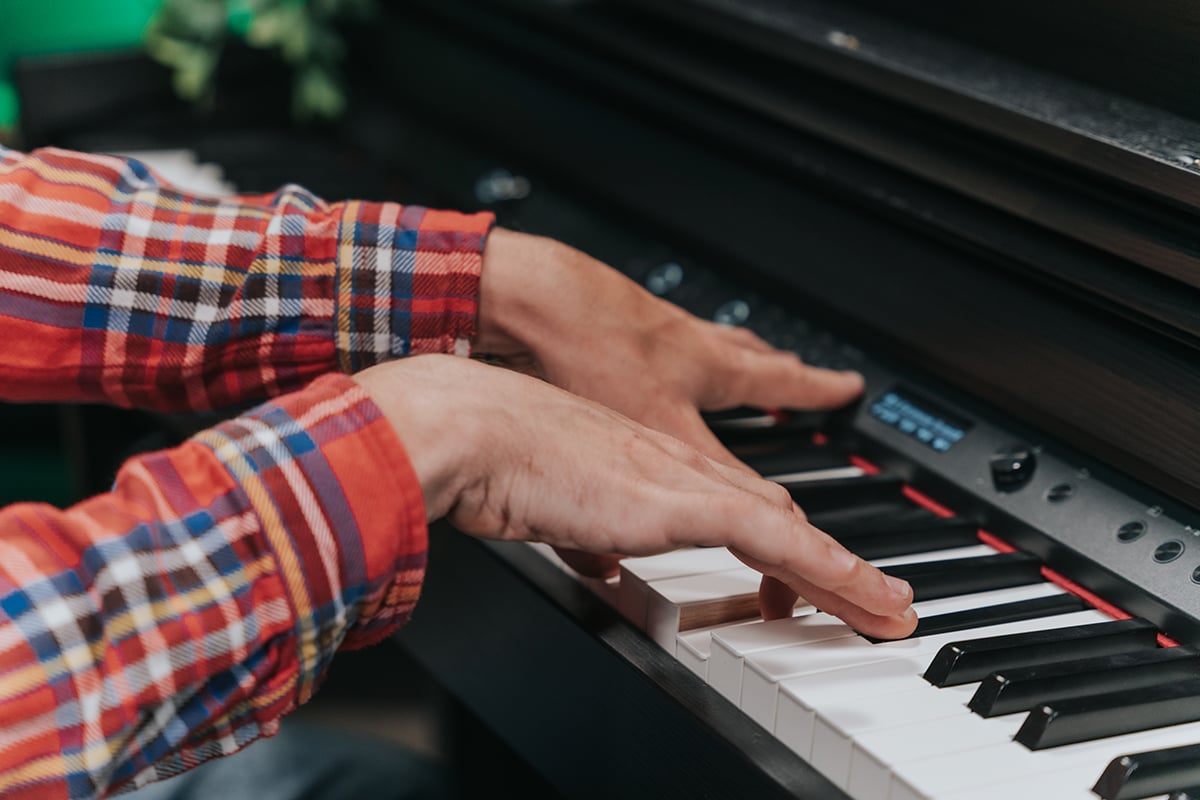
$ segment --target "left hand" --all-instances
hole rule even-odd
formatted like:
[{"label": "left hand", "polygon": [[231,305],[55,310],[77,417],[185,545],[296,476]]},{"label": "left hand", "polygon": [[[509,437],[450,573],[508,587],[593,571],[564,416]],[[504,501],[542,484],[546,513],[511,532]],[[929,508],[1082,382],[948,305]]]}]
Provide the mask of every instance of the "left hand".
[{"label": "left hand", "polygon": [[[473,349],[515,369],[533,374],[573,393],[601,403],[634,420],[682,440],[716,461],[746,469],[713,435],[699,413],[744,405],[765,408],[822,409],[843,406],[863,392],[862,376],[805,365],[795,354],[775,349],[749,330],[723,326],[701,319],[653,295],[617,271],[575,249],[550,239],[498,229],[489,234],[481,277],[479,317]],[[616,569],[616,559],[565,555],[578,570],[590,574],[611,574]]]}]

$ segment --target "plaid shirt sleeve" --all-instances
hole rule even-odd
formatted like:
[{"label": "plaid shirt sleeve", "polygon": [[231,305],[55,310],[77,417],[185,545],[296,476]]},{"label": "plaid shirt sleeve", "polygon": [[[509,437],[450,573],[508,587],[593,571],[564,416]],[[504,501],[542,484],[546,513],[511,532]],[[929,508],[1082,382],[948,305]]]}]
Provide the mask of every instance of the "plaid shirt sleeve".
[{"label": "plaid shirt sleeve", "polygon": [[0,147],[0,341],[0,398],[19,401],[85,400],[167,411],[218,409],[282,394],[334,369],[350,373],[387,359],[419,352],[465,352],[474,329],[482,252],[492,215],[467,215],[388,203],[354,202],[328,204],[295,185],[268,196],[219,199],[190,196],[164,185],[139,162],[49,149],[26,155]]},{"label": "plaid shirt sleeve", "polygon": [[420,591],[426,550],[425,512],[419,485],[395,432],[355,382],[341,375],[411,352],[462,351],[473,332],[482,249],[492,218],[367,202],[327,204],[294,186],[270,196],[215,199],[188,196],[163,185],[139,163],[48,149],[27,155],[0,149],[0,399],[97,401],[164,410],[208,410],[271,396],[279,399],[164,452],[136,458],[124,466],[112,491],[64,511],[31,503],[0,509],[0,795],[21,798],[90,798],[171,775],[276,731],[281,716],[310,697],[334,652],[375,642],[405,622]]},{"label": "plaid shirt sleeve", "polygon": [[64,511],[31,503],[0,510],[0,794],[7,798],[91,798],[174,774],[275,732],[281,716],[310,697],[335,650],[374,643],[407,619],[420,590],[426,553],[425,513],[420,488],[395,432],[355,381],[333,373],[300,390],[199,435],[175,449],[136,458],[124,466],[112,491]]}]

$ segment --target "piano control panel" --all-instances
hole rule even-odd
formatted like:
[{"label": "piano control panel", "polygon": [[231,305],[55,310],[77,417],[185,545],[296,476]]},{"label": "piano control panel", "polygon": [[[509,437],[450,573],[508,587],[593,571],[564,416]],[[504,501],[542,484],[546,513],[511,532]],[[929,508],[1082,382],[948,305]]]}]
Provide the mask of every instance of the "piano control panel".
[{"label": "piano control panel", "polygon": [[[819,327],[791,309],[754,292],[735,288],[715,273],[678,257],[650,263],[633,260],[626,272],[652,292],[716,322],[747,327],[777,347],[796,352],[806,363],[837,369],[854,369],[865,375],[866,390],[848,425],[853,431],[926,474],[987,505],[1010,523],[1011,529],[1038,533],[1013,543],[1033,550],[1053,564],[1087,563],[1099,573],[1112,572],[1157,598],[1160,607],[1126,607],[1130,613],[1149,618],[1187,640],[1200,629],[1200,516],[1060,446],[1049,437],[999,421],[1002,414],[944,388],[932,388],[866,354],[851,341]],[[1111,599],[1119,605],[1126,599],[1119,594]]]}]

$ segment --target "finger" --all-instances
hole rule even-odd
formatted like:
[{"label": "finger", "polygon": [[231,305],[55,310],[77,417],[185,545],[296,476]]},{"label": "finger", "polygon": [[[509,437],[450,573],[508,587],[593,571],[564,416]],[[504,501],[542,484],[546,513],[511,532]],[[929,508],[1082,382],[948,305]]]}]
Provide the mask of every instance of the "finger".
[{"label": "finger", "polygon": [[706,408],[727,407],[746,405],[764,408],[824,409],[840,407],[852,401],[862,393],[864,386],[863,376],[855,372],[844,372],[805,365],[794,353],[763,353],[741,350],[731,371],[726,377],[724,389],[716,405],[705,404]]},{"label": "finger", "polygon": [[[702,473],[725,482],[731,487],[750,493],[783,510],[798,514],[805,520],[803,513],[793,500],[787,489],[780,484],[765,480],[716,442],[716,447],[726,455],[730,463],[712,457],[692,448],[689,443],[660,432],[655,432],[661,439],[661,444],[674,458],[689,464]],[[695,417],[698,425],[704,427],[698,413],[690,409],[691,415]]]},{"label": "finger", "polygon": [[683,403],[668,412],[656,427],[661,431],[671,435],[697,450],[708,458],[721,464],[747,473],[754,474],[752,470],[729,451],[709,427],[696,408],[689,403]]},{"label": "finger", "polygon": [[837,608],[856,608],[868,613],[865,624],[872,625],[869,634],[881,627],[871,621],[870,615],[888,618],[907,613],[913,594],[907,583],[887,576],[848,551],[830,537],[795,514],[754,500],[726,496],[717,498],[709,505],[694,503],[695,510],[679,512],[692,527],[694,544],[725,544],[747,563],[765,574],[781,579],[813,603],[817,599],[804,593],[803,586],[824,590],[824,596],[843,598],[846,604]]},{"label": "finger", "polygon": [[719,335],[738,346],[762,353],[780,352],[752,331],[746,328],[721,325],[716,325]]},{"label": "finger", "polygon": [[615,576],[619,571],[620,555],[591,553],[562,547],[555,547],[556,553],[565,563],[577,572],[586,577],[605,579]]},{"label": "finger", "polygon": [[764,575],[760,583],[759,594],[760,615],[767,620],[782,619],[791,617],[800,595],[786,583],[769,575]]},{"label": "finger", "polygon": [[787,587],[790,591],[795,592],[823,612],[836,616],[858,632],[875,637],[887,639],[899,639],[909,636],[915,628],[918,616],[910,606],[904,613],[896,615],[882,615],[869,612],[855,605],[842,596],[812,585],[800,579],[794,579],[789,583],[779,582]]}]

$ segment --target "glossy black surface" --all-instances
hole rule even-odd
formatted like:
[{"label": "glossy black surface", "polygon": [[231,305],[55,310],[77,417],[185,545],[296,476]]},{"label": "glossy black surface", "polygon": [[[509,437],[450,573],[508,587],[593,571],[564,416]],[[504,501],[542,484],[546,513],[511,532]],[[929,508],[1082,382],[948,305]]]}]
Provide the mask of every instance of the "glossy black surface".
[{"label": "glossy black surface", "polygon": [[956,642],[944,646],[936,655],[924,674],[925,679],[936,686],[952,686],[981,680],[994,671],[1108,655],[1142,649],[1157,648],[1157,628],[1144,620],[1124,620],[1067,628]]},{"label": "glossy black surface", "polygon": [[744,456],[743,461],[757,472],[767,477],[788,475],[794,473],[828,469],[847,466],[849,463],[845,452],[829,446],[820,447],[810,444],[804,448],[782,447],[776,450]]},{"label": "glossy black surface", "polygon": [[993,484],[997,490],[1005,492],[1015,491],[1024,487],[1033,476],[1036,466],[1036,454],[1028,446],[1015,446],[995,455],[989,463]]},{"label": "glossy black surface", "polygon": [[[921,618],[916,628],[909,638],[977,629],[987,626],[1032,619],[1036,619],[1085,610],[1087,606],[1081,599],[1070,595],[1056,595],[976,608],[964,611],[930,616]],[[883,641],[866,635],[865,638],[876,643]]]},{"label": "glossy black surface", "polygon": [[1014,738],[1018,742],[1033,750],[1037,750],[1200,720],[1200,678],[1132,690],[1127,690],[1048,703],[1034,708]]},{"label": "glossy black surface", "polygon": [[1114,759],[1104,771],[1092,790],[1104,800],[1138,800],[1200,785],[1200,744],[1127,755]]},{"label": "glossy black surface", "polygon": [[904,481],[900,475],[872,474],[856,477],[809,481],[782,484],[787,488],[795,502],[809,514],[817,514],[833,510],[901,499]]},{"label": "glossy black surface", "polygon": [[[486,133],[493,144],[636,221],[761,286],[784,287],[817,313],[855,329],[860,343],[900,357],[1180,499],[1200,503],[1200,452],[1181,431],[1200,430],[1200,411],[1190,399],[1200,393],[1200,377],[1190,327],[1200,331],[1199,305],[1175,284],[1142,287],[1105,255],[1029,229],[953,196],[933,208],[931,190],[829,145],[733,111],[720,101],[628,65],[618,35],[604,42],[575,40],[597,34],[592,5],[511,4],[496,13],[442,1],[395,22],[389,34],[388,58],[378,61],[377,80],[418,109],[466,131],[482,116],[492,120]],[[880,118],[866,129],[883,131],[889,124]],[[712,224],[713,209],[720,208],[720,225]]]},{"label": "glossy black surface", "polygon": [[1108,656],[1041,664],[1026,667],[1002,669],[985,677],[967,706],[976,713],[988,717],[1030,710],[1039,704],[1196,678],[1200,678],[1200,653],[1190,648],[1167,648],[1121,653]]},{"label": "glossy black surface", "polygon": [[912,587],[915,601],[920,601],[1026,585],[1042,581],[1041,560],[1029,554],[1017,552],[997,555],[906,564],[884,567],[883,572],[908,581]]},{"label": "glossy black surface", "polygon": [[421,609],[399,635],[400,642],[486,724],[500,732],[518,756],[533,764],[552,786],[566,797],[605,799],[633,796],[694,800],[699,797],[730,798],[847,800],[846,795],[593,594],[589,589],[522,544],[486,544],[439,524],[431,530],[429,568],[422,591]]},{"label": "glossy black surface", "polygon": [[970,520],[954,518],[939,518],[932,520],[919,520],[904,524],[881,525],[873,529],[867,526],[827,527],[821,528],[864,559],[875,559],[969,546],[978,543],[978,524]]}]

